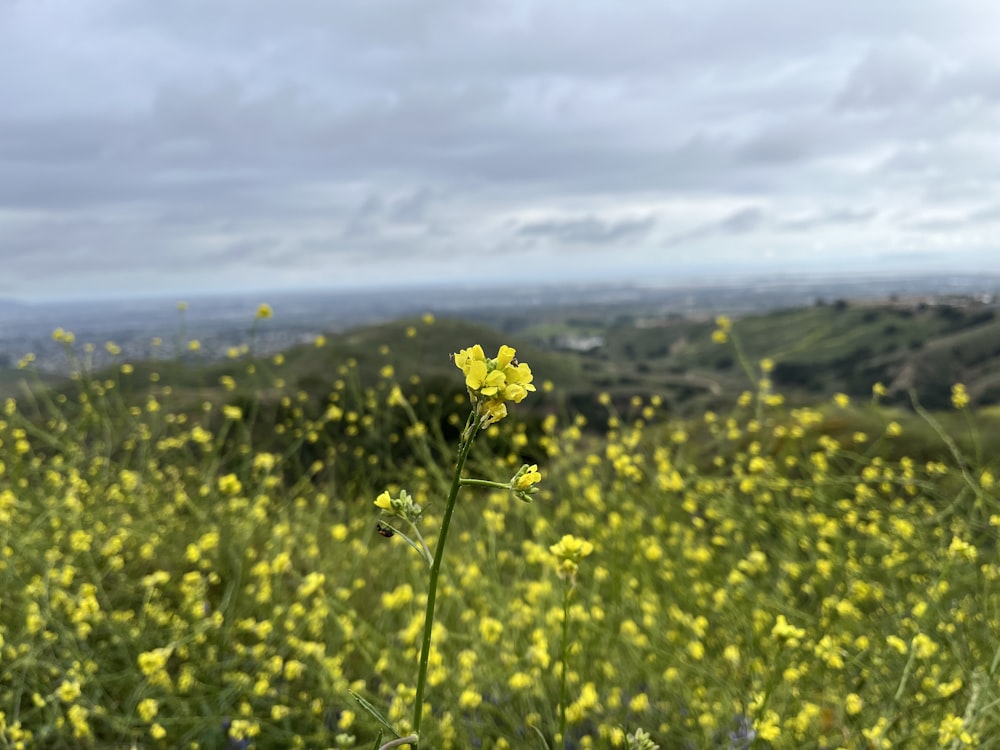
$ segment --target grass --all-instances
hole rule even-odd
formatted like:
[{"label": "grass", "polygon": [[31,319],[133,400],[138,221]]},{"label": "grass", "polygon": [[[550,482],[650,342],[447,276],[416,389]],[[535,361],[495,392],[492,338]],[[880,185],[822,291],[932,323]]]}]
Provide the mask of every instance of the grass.
[{"label": "grass", "polygon": [[[538,463],[544,477],[533,505],[520,504],[507,491],[465,489],[456,508],[438,600],[421,747],[626,747],[626,735],[641,726],[664,748],[1000,747],[1000,621],[996,415],[952,411],[923,417],[869,402],[757,403],[754,389],[726,408],[679,418],[657,394],[595,398],[586,418],[573,409],[573,392],[585,393],[588,360],[571,365],[523,346],[541,389],[480,437],[468,461],[471,476],[509,477],[524,463]],[[447,492],[455,441],[469,402],[448,354],[477,341],[494,350],[502,335],[429,320],[408,321],[265,359],[245,355],[199,370],[165,362],[79,375],[68,390],[36,385],[29,396],[5,402],[0,430],[0,747],[78,748],[239,747],[370,748],[381,730],[350,695],[355,690],[405,733],[412,710],[426,587],[426,564],[404,542],[377,534],[374,499],[382,490],[404,488],[426,508],[420,525],[431,547]],[[550,547],[568,533],[592,543],[569,599]],[[731,349],[711,344],[708,325],[689,335],[688,346],[733,358]],[[389,400],[396,385],[409,397],[415,418]]]}]

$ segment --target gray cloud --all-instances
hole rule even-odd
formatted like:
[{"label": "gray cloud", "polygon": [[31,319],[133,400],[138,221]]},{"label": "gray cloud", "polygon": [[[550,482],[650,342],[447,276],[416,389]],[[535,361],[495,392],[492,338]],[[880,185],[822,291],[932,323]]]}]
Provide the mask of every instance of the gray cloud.
[{"label": "gray cloud", "polygon": [[848,110],[875,110],[894,107],[920,98],[933,87],[945,63],[930,45],[912,37],[907,37],[884,46],[872,47],[868,52],[854,67],[836,101],[838,107]]},{"label": "gray cloud", "polygon": [[904,220],[904,224],[908,229],[920,231],[935,232],[946,232],[968,230],[977,230],[984,224],[991,224],[1000,223],[1000,205],[990,205],[970,211],[940,215],[909,217]]},{"label": "gray cloud", "polygon": [[870,208],[855,209],[851,208],[843,208],[806,216],[786,219],[780,223],[780,229],[797,232],[813,231],[836,225],[847,226],[867,223],[873,220],[878,214],[877,210]]},{"label": "gray cloud", "polygon": [[990,226],[977,212],[1000,199],[1000,53],[993,38],[1000,11],[975,0],[890,0],[877,4],[717,0],[685,4],[552,0],[519,3],[291,0],[281,3],[217,0],[209,15],[197,0],[51,0],[0,3],[0,252],[6,293],[22,296],[125,292],[231,279],[259,287],[272,279],[312,285],[325,274],[355,284],[384,279],[387,271],[406,278],[476,275],[476,254],[516,251],[543,273],[559,273],[559,250],[577,247],[615,248],[614,262],[588,253],[587,270],[596,275],[669,265],[694,247],[707,267],[772,250],[794,256],[803,241],[818,243],[809,253],[834,267],[848,250],[904,238],[908,247],[930,253],[944,231],[978,243],[966,229]]},{"label": "gray cloud", "polygon": [[568,219],[554,219],[526,222],[516,227],[516,235],[522,238],[539,239],[572,245],[603,245],[628,242],[645,236],[654,226],[655,220],[651,217],[615,220],[606,220],[591,215]]},{"label": "gray cloud", "polygon": [[674,235],[667,240],[667,245],[686,245],[716,236],[733,236],[749,234],[758,230],[768,221],[768,213],[759,207],[747,207],[731,213],[721,218],[698,225],[691,229]]}]

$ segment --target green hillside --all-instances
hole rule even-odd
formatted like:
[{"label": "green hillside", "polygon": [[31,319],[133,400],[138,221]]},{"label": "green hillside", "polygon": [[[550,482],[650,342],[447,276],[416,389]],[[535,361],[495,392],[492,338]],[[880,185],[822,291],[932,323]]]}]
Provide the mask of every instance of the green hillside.
[{"label": "green hillside", "polygon": [[[985,372],[992,319],[829,307],[738,320],[723,343],[713,342],[714,321],[625,320],[586,331],[605,343],[588,354],[549,350],[536,332],[502,333],[465,322],[412,320],[360,329],[264,358],[243,354],[217,363],[141,362],[81,373],[54,389],[37,383],[0,414],[0,747],[88,750],[107,748],[321,748],[373,750],[420,725],[420,748],[637,748],[640,726],[662,748],[1000,747],[1000,652],[997,648],[1000,409],[951,408],[934,413],[873,402],[869,383],[858,398],[838,397],[857,352],[879,346],[888,321],[925,326],[924,343],[905,364],[954,362],[956,379]],[[492,355],[505,342],[536,372],[536,387],[507,417],[461,444],[471,397],[449,354],[478,342]],[[828,373],[789,403],[762,385],[758,359],[766,355]],[[474,391],[487,398],[488,379],[466,362]],[[455,516],[447,550],[436,546],[451,507]],[[439,592],[433,628],[424,615],[431,589]],[[547,335],[583,326],[552,320]],[[392,515],[407,491],[409,516]]]}]

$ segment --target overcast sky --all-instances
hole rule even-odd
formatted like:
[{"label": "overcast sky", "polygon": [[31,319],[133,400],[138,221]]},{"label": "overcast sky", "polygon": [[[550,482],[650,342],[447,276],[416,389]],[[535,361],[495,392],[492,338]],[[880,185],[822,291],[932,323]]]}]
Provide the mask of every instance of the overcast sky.
[{"label": "overcast sky", "polygon": [[977,0],[0,0],[0,296],[33,299],[355,286],[408,283],[650,277],[789,272],[1000,272],[1000,1]]}]

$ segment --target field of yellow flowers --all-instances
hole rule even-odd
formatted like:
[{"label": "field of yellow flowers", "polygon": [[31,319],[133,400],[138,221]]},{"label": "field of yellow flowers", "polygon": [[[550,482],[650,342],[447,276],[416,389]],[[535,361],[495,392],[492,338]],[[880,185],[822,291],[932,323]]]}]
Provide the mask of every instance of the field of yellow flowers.
[{"label": "field of yellow flowers", "polygon": [[[962,441],[923,416],[940,434],[940,450],[928,460],[900,452],[903,426],[887,411],[874,429],[834,435],[823,425],[860,407],[841,395],[813,408],[791,408],[767,385],[768,362],[750,365],[751,385],[727,412],[673,419],[659,399],[603,400],[609,417],[599,433],[581,417],[555,406],[528,427],[515,404],[504,421],[484,427],[467,461],[470,474],[508,478],[528,462],[542,475],[530,505],[495,487],[467,487],[457,503],[437,601],[420,748],[623,748],[635,745],[639,727],[661,748],[1000,748],[1000,572],[995,450],[970,451],[980,417],[969,413]],[[382,730],[354,696],[378,707],[401,733],[412,714],[427,587],[427,562],[401,538],[380,534],[375,498],[404,489],[424,509],[417,524],[431,546],[443,511],[467,397],[438,395],[386,347],[378,380],[360,378],[356,360],[344,360],[319,395],[290,388],[283,375],[284,358],[237,352],[223,389],[249,388],[254,398],[199,402],[146,362],[78,374],[67,389],[29,388],[0,412],[0,748],[370,748]],[[537,374],[538,390],[558,405],[559,384]],[[715,336],[723,347],[735,331],[723,320]],[[578,551],[568,587],[565,550]],[[434,322],[429,317],[407,329],[414,338]],[[955,386],[954,409],[967,410],[961,386]],[[457,340],[442,360],[475,342]]]}]

